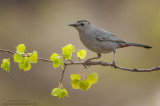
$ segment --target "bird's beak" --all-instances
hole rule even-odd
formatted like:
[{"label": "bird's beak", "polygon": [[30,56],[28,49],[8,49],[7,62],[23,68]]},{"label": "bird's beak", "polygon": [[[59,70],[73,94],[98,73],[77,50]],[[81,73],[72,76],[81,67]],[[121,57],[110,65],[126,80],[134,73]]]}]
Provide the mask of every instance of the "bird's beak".
[{"label": "bird's beak", "polygon": [[76,23],[71,23],[67,25],[71,26],[75,27],[79,25]]}]

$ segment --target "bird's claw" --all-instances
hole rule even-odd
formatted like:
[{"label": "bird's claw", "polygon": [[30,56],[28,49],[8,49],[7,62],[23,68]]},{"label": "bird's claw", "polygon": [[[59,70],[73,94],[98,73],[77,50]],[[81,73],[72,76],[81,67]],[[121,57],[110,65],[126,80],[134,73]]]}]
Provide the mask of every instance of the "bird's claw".
[{"label": "bird's claw", "polygon": [[85,61],[84,64],[88,66],[90,65],[90,60],[89,59]]},{"label": "bird's claw", "polygon": [[115,68],[117,68],[117,66],[114,61],[111,66]]},{"label": "bird's claw", "polygon": [[90,65],[90,60],[89,59],[85,61],[83,65],[86,69],[87,67],[88,66]]}]

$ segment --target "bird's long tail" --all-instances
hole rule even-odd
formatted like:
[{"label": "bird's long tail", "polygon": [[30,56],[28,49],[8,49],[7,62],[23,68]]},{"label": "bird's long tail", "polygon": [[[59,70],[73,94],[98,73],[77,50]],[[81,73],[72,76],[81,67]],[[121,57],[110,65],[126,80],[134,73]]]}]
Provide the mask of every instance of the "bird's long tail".
[{"label": "bird's long tail", "polygon": [[148,48],[146,49],[153,48],[151,46],[140,44],[130,42],[126,42],[126,46],[134,46]]}]

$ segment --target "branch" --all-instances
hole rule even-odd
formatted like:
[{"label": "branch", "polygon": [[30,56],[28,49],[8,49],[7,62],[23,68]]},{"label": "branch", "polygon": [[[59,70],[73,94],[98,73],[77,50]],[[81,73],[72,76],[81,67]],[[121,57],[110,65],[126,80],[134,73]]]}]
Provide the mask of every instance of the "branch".
[{"label": "branch", "polygon": [[[156,71],[160,70],[160,66],[156,66],[152,68],[148,69],[143,69],[131,68],[127,68],[116,65],[111,64],[111,63],[99,61],[100,62],[95,62],[91,61],[90,60],[89,65],[85,64],[85,62],[75,62],[65,63],[65,67],[66,69],[67,65],[81,65],[90,66],[94,65],[109,66],[116,68],[114,69],[118,69],[134,72],[147,72]],[[13,51],[0,49],[0,52],[11,53],[9,54],[14,54],[14,52]],[[40,60],[46,62],[53,62],[49,60],[50,59],[38,58]],[[64,74],[64,70],[65,71],[64,69],[62,74]]]},{"label": "branch", "polygon": [[[156,71],[160,70],[160,66],[158,66],[148,69],[142,69],[132,68],[134,69],[130,68],[127,68],[116,65],[111,64],[111,63],[99,61],[100,62],[95,62],[91,61],[90,60],[89,65],[86,66],[98,65],[105,66],[110,66],[116,69],[127,70],[125,71],[139,72],[147,72]],[[66,63],[66,65],[82,65],[86,63],[84,62],[75,62],[71,63]]]},{"label": "branch", "polygon": [[[0,52],[11,54],[12,54],[12,57],[3,59],[1,66],[2,69],[7,71],[8,73],[10,70],[10,60],[13,59],[15,63],[16,62],[20,64],[19,65],[20,70],[29,71],[31,68],[31,64],[36,63],[37,63],[37,60],[41,60],[41,61],[53,63],[53,66],[56,70],[56,68],[60,67],[63,69],[59,83],[59,87],[54,88],[52,91],[52,95],[54,96],[58,96],[59,98],[63,98],[66,96],[68,96],[68,94],[67,90],[63,87],[62,83],[67,66],[72,65],[81,65],[85,68],[89,68],[87,67],[94,65],[92,66],[98,65],[102,66],[111,67],[117,69],[134,72],[148,72],[160,70],[160,66],[158,66],[148,69],[147,69],[127,68],[116,65],[112,63],[113,64],[106,62],[100,61],[96,62],[92,61],[88,61],[91,59],[89,59],[83,62],[81,59],[85,59],[86,55],[86,51],[84,50],[79,50],[78,53],[75,49],[75,46],[71,44],[68,45],[63,47],[62,50],[63,55],[58,55],[57,53],[53,53],[50,57],[50,59],[46,59],[38,57],[37,51],[33,51],[33,53],[29,53],[26,49],[25,51],[25,45],[23,44],[19,44],[17,47],[17,51],[15,52],[8,50],[6,50],[0,49]],[[87,80],[84,78],[85,74],[83,69],[83,72],[80,74],[72,74],[71,77],[72,81],[72,85],[73,89],[81,88],[84,92],[85,91],[90,88],[89,83],[90,85],[97,82],[98,78],[98,77],[97,73],[92,73],[88,75]],[[73,53],[75,54],[79,61],[80,62],[73,62],[71,59]],[[68,60],[66,61],[64,63],[64,60]],[[79,80],[82,78],[84,80]],[[91,81],[88,81],[88,77],[89,79]],[[95,78],[92,78],[93,77]]]},{"label": "branch", "polygon": [[64,66],[64,69],[63,69],[61,78],[60,83],[62,83],[63,78],[66,67],[66,63]]},{"label": "branch", "polygon": [[54,62],[50,60],[49,59],[39,58],[38,58],[38,60],[41,60],[47,62]]},{"label": "branch", "polygon": [[13,51],[0,49],[0,52],[2,52],[14,54],[14,52]]}]

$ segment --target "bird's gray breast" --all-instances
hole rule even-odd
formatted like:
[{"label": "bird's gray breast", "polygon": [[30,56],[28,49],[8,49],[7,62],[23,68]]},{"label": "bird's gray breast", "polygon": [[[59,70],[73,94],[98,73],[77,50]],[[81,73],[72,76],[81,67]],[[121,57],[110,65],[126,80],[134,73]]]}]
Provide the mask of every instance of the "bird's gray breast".
[{"label": "bird's gray breast", "polygon": [[[97,30],[91,29],[93,30],[88,30],[84,32],[79,32],[80,39],[85,46],[85,47],[94,52],[99,53],[108,53],[119,47],[120,46],[116,43],[108,40],[107,39],[109,39],[109,36],[104,32],[100,30],[95,29]],[[99,40],[96,39],[97,36],[101,37],[102,40]],[[102,39],[106,39],[107,40],[104,40]]]}]

